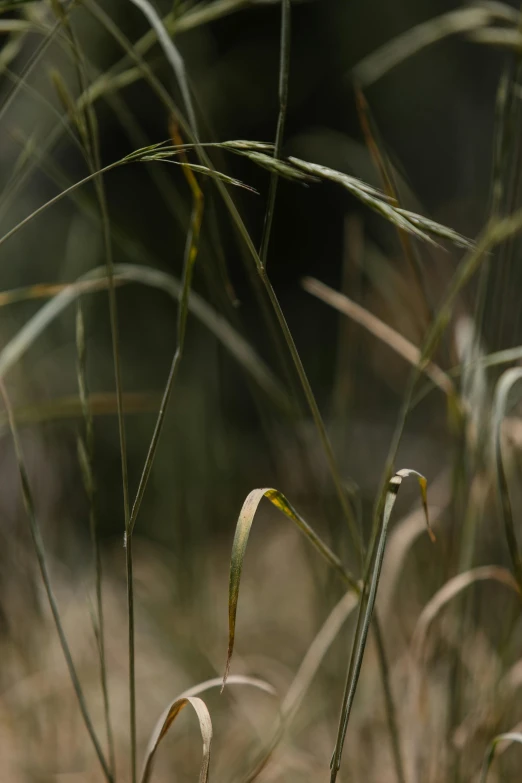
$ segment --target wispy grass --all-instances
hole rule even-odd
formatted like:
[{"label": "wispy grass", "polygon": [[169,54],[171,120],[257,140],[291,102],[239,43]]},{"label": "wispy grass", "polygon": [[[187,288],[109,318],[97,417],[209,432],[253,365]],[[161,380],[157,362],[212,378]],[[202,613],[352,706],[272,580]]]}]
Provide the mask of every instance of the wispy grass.
[{"label": "wispy grass", "polygon": [[[350,572],[337,552],[346,546],[346,530],[326,543],[282,493],[273,489],[255,489],[245,500],[236,526],[229,575],[228,650],[223,683],[250,685],[274,696],[274,689],[263,680],[228,673],[235,644],[238,599],[248,538],[259,504],[264,496],[296,526],[339,578],[346,591],[306,650],[266,741],[258,743],[254,759],[244,762],[241,780],[253,781],[275,757],[345,621],[359,608],[347,663],[347,673],[330,779],[336,781],[357,695],[370,627],[374,630],[377,662],[396,779],[401,783],[409,780],[404,739],[415,737],[420,708],[410,716],[404,699],[397,699],[397,658],[389,659],[389,615],[400,611],[388,595],[382,624],[375,612],[391,514],[402,479],[413,474],[420,484],[424,520],[429,521],[425,477],[413,470],[393,472],[411,409],[424,395],[417,387],[422,376],[442,391],[449,402],[447,429],[458,449],[453,469],[454,494],[443,506],[465,504],[466,520],[432,555],[438,562],[455,546],[444,565],[444,578],[420,612],[412,638],[402,642],[403,660],[414,661],[413,685],[422,670],[426,640],[442,610],[479,582],[498,582],[521,593],[522,563],[502,444],[512,389],[522,375],[517,367],[507,371],[494,387],[484,369],[522,358],[520,346],[488,354],[485,348],[477,351],[493,254],[500,248],[508,279],[514,240],[522,229],[518,176],[509,170],[520,154],[514,98],[519,62],[504,77],[498,93],[491,216],[476,241],[400,205],[392,169],[361,93],[359,113],[367,146],[381,178],[383,191],[346,172],[282,153],[289,96],[291,2],[282,0],[276,141],[202,141],[199,130],[208,126],[176,38],[182,33],[258,3],[235,0],[177,4],[163,19],[148,0],[132,0],[151,28],[133,43],[97,0],[85,0],[84,7],[122,48],[121,59],[101,73],[83,53],[74,25],[76,4],[51,4],[58,21],[49,28],[29,16],[6,21],[3,31],[19,35],[45,34],[20,74],[10,74],[14,86],[0,113],[0,123],[21,92],[50,110],[46,97],[37,95],[27,80],[54,42],[68,50],[77,82],[75,95],[58,69],[50,76],[64,113],[51,107],[58,125],[42,143],[36,135],[22,139],[22,148],[1,200],[6,211],[37,163],[58,185],[59,192],[0,237],[0,246],[64,198],[69,198],[101,226],[105,264],[67,286],[55,283],[21,287],[0,294],[0,305],[50,298],[0,350],[0,379],[7,374],[68,305],[77,301],[77,397],[59,397],[48,403],[16,407],[20,421],[49,421],[74,415],[84,421],[77,447],[88,499],[93,548],[102,693],[109,750],[107,759],[100,745],[72,658],[50,582],[39,526],[12,410],[3,387],[9,425],[13,435],[23,493],[43,581],[82,715],[107,781],[115,780],[115,753],[110,721],[100,546],[97,535],[93,416],[104,413],[117,414],[121,458],[126,551],[130,722],[130,780],[137,781],[138,742],[132,536],[154,464],[168,407],[184,352],[190,312],[211,331],[264,396],[270,427],[277,420],[274,451],[285,439],[286,426],[298,440],[307,415],[312,419],[326,470],[348,529],[354,562],[364,563],[361,575]],[[426,334],[418,346],[349,295],[307,277],[304,288],[358,324],[406,362],[410,369],[371,515],[356,496],[371,544],[366,549],[352,491],[331,438],[334,431],[323,416],[302,356],[267,270],[273,217],[281,206],[276,197],[280,176],[296,187],[320,188],[323,182],[333,183],[396,228],[404,254],[423,293]],[[126,393],[123,387],[116,291],[129,282],[160,288],[178,303],[178,318],[173,357],[136,492],[131,498],[128,479],[125,412],[149,410],[159,399],[157,392]],[[150,250],[111,220],[104,183],[112,170],[139,163],[163,172],[153,179],[179,228],[186,232],[181,280],[160,270]],[[195,263],[210,245],[210,265],[217,258],[223,213],[236,233],[268,335],[278,354],[283,384],[238,327],[193,290]],[[489,2],[452,12],[422,24],[364,59],[354,73],[364,88],[375,82],[406,58],[451,35],[462,34],[479,43],[512,48],[519,61],[519,15],[507,5]],[[85,331],[81,301],[88,292],[108,291],[116,391],[88,393]],[[158,747],[182,709],[191,704],[199,720],[203,743],[200,783],[209,780],[212,721],[200,694],[222,683],[215,677],[174,698],[158,721],[146,752],[141,781],[149,781]],[[225,154],[239,155],[270,173],[261,241],[255,238],[228,187],[256,191],[228,174]],[[495,482],[514,576],[500,565],[476,566],[476,542],[467,535],[489,501]],[[452,327],[456,302],[476,274],[481,275],[470,343],[457,367],[447,371],[438,349]],[[170,138],[149,143],[121,95],[112,94],[140,79],[156,97],[170,122]],[[438,251],[442,244],[465,251],[439,304],[432,303],[416,251],[415,239]],[[133,142],[134,152],[103,166],[94,105],[104,96]],[[50,154],[65,133],[82,152],[89,174],[71,185]],[[392,575],[387,582],[392,592],[420,526],[417,518],[414,526],[398,526],[401,546],[393,550]],[[223,290],[211,291],[213,304],[235,300],[224,257],[218,274],[205,267],[209,281],[218,281]],[[204,211],[203,176],[226,207],[212,223]],[[493,738],[482,765],[481,783],[485,783],[498,743],[521,741],[515,729]],[[156,73],[156,64],[168,64],[176,79],[183,102],[179,107]],[[190,199],[168,181],[172,169],[158,163],[182,168]],[[475,370],[483,387],[480,401],[467,382]],[[455,781],[461,781],[459,766],[441,763],[441,780],[451,766]],[[115,264],[113,246],[137,263]],[[493,463],[487,461],[484,443],[493,439]],[[459,680],[454,691],[445,702],[462,701]],[[96,200],[92,203],[82,186],[92,183]],[[145,58],[158,41],[162,57]],[[473,644],[474,627],[468,622],[465,641]],[[490,413],[486,401],[494,391],[494,404]],[[420,741],[410,754],[420,758]],[[444,738],[451,745],[451,725]],[[453,573],[453,559],[462,571]]]}]

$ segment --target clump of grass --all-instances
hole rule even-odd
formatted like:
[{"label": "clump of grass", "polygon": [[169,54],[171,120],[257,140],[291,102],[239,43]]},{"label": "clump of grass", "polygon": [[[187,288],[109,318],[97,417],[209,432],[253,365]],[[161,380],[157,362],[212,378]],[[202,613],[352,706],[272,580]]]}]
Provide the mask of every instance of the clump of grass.
[{"label": "clump of grass", "polygon": [[[59,192],[0,235],[0,247],[61,201],[69,198],[100,226],[104,263],[69,284],[45,283],[4,291],[0,307],[42,298],[49,300],[19,328],[0,350],[0,387],[5,407],[4,423],[12,435],[21,487],[41,578],[81,716],[106,781],[124,780],[119,755],[126,755],[131,783],[138,781],[138,759],[143,756],[141,783],[151,781],[160,746],[180,712],[190,704],[198,719],[203,746],[199,782],[209,781],[213,708],[209,691],[224,684],[248,686],[274,697],[278,691],[264,678],[229,673],[236,644],[236,621],[247,543],[263,497],[292,522],[339,580],[342,597],[326,593],[330,614],[307,647],[294,676],[285,676],[286,693],[268,733],[248,708],[241,715],[256,727],[254,753],[247,753],[237,778],[249,783],[275,770],[285,752],[292,761],[291,729],[344,624],[358,610],[349,646],[344,642],[334,671],[321,682],[326,715],[320,751],[306,757],[311,780],[327,772],[324,748],[336,738],[330,765],[330,783],[337,780],[357,709],[364,667],[372,663],[385,717],[372,714],[371,729],[384,738],[397,783],[429,778],[420,727],[424,698],[446,704],[447,720],[438,727],[437,742],[444,742],[447,754],[436,779],[460,781],[476,775],[485,783],[498,747],[522,742],[519,730],[501,731],[511,695],[478,728],[487,733],[486,750],[470,740],[470,758],[456,759],[454,735],[464,736],[463,712],[469,698],[459,654],[452,655],[452,680],[446,678],[443,696],[434,693],[440,680],[428,670],[427,639],[452,602],[458,623],[465,615],[464,590],[474,593],[478,583],[497,583],[511,588],[519,600],[522,589],[522,558],[502,443],[511,392],[522,376],[520,368],[508,368],[495,383],[485,369],[522,358],[520,346],[491,354],[474,350],[479,341],[492,253],[511,256],[513,242],[522,230],[517,178],[511,178],[507,161],[518,159],[514,99],[520,68],[520,15],[507,5],[487,2],[453,12],[423,23],[366,58],[355,68],[357,102],[364,136],[384,190],[346,172],[285,153],[285,132],[292,77],[292,3],[282,0],[278,76],[278,110],[273,142],[240,140],[203,141],[207,126],[176,36],[257,3],[244,0],[218,0],[205,4],[177,4],[163,19],[149,0],[131,0],[151,27],[133,44],[97,0],[85,0],[84,5],[52,3],[39,20],[18,3],[19,19],[6,19],[2,31],[13,38],[2,63],[7,68],[16,57],[19,40],[37,30],[44,37],[13,82],[12,92],[0,112],[0,120],[23,88],[34,97],[29,79],[52,46],[61,47],[74,75],[74,90],[56,67],[48,73],[60,107],[56,129],[42,145],[28,138],[3,196],[12,199],[38,161],[59,185]],[[172,698],[170,682],[155,672],[164,709],[143,752],[139,693],[144,664],[140,657],[133,536],[167,425],[169,406],[184,414],[175,389],[190,340],[191,313],[209,329],[249,379],[271,439],[287,429],[300,442],[302,425],[310,417],[320,452],[313,467],[325,471],[336,498],[336,511],[343,521],[337,540],[325,541],[320,521],[313,528],[279,489],[254,489],[244,501],[235,529],[230,562],[228,604],[228,648],[223,678],[213,677]],[[319,188],[323,182],[333,183],[396,229],[401,250],[423,297],[425,331],[418,345],[356,301],[308,276],[303,284],[307,291],[362,327],[408,364],[408,377],[370,513],[349,483],[294,335],[271,280],[272,232],[280,177],[295,187]],[[368,87],[405,59],[447,36],[463,34],[479,44],[514,49],[517,60],[511,72],[506,70],[499,90],[490,217],[476,240],[402,205],[391,167],[362,89]],[[35,499],[18,431],[19,423],[79,418],[78,455],[86,494],[94,562],[95,628],[101,675],[99,684],[107,742],[106,752],[73,655],[53,587]],[[443,392],[447,401],[447,430],[456,445],[451,500],[445,499],[458,524],[441,530],[446,562],[439,546],[430,553],[444,574],[434,586],[419,578],[403,611],[389,594],[381,604],[379,590],[392,512],[404,478],[415,477],[420,488],[423,520],[434,543],[428,515],[427,479],[415,469],[395,470],[410,413],[428,392],[417,388],[422,377]],[[121,740],[121,717],[109,695],[112,663],[105,612],[97,485],[95,478],[95,417],[109,412],[117,415],[126,585],[128,728]],[[105,186],[112,171],[139,164],[151,168],[162,162],[178,168],[183,176],[189,220],[183,220],[184,248],[180,279],[155,267],[147,249],[136,244],[131,231],[115,227]],[[119,289],[131,282],[165,291],[177,304],[176,330],[171,339],[172,361],[161,393],[127,391],[122,355],[127,336],[120,326]],[[217,256],[221,240],[219,223],[206,218],[216,195],[240,243],[247,272],[280,364],[282,381],[245,335],[234,312],[225,316],[195,290],[205,240]],[[12,407],[3,380],[49,326],[76,300],[77,396],[61,398],[52,406]],[[146,82],[166,117],[169,139],[133,145],[135,150],[103,166],[95,102],[139,80]],[[107,291],[114,387],[109,393],[90,392],[87,380],[87,347],[82,301],[96,291]],[[270,173],[260,242],[251,233],[230,188],[258,199],[257,189],[227,173],[227,160],[235,155]],[[439,348],[451,330],[456,301],[478,274],[480,278],[469,350],[459,366],[447,370]],[[478,563],[477,487],[483,504],[497,498],[512,572],[499,563]],[[85,51],[75,23],[80,11],[96,21],[123,52],[119,62],[100,73]],[[420,241],[433,253],[445,242],[450,253],[462,252],[440,302],[432,302],[417,249]],[[135,490],[131,488],[126,414],[152,408],[156,415]],[[418,539],[419,517],[397,526],[387,586],[394,594],[408,553]],[[88,174],[71,183],[52,159],[53,144],[67,132],[82,156]],[[178,106],[146,57],[157,42],[177,84],[183,105]],[[195,620],[188,634],[179,622],[171,632],[182,649],[190,635],[191,656],[213,660]],[[480,368],[481,401],[465,385],[474,365]],[[354,779],[370,779],[351,765],[358,752],[352,742],[345,763]],[[461,625],[471,645],[478,634],[469,614]],[[309,562],[310,581],[319,593],[322,577]],[[483,399],[494,398],[489,420],[476,424],[487,409]],[[516,637],[520,601],[506,636]],[[499,644],[494,653],[506,667],[510,655]],[[403,641],[397,642],[397,615],[407,628]],[[129,255],[135,263],[118,263],[115,248]],[[316,725],[319,712],[311,706],[306,720]],[[472,426],[483,426],[486,437],[471,437]],[[258,597],[273,577],[264,570]],[[345,564],[347,546],[360,571]],[[118,113],[132,126],[123,98]],[[227,778],[235,782],[234,764],[226,761]],[[365,759],[373,779],[382,769]],[[456,510],[463,508],[469,517],[462,527]],[[248,660],[236,653],[234,661],[248,670]],[[493,461],[484,444],[493,441]],[[402,699],[400,686],[415,697]],[[440,643],[452,637],[441,629]]]}]

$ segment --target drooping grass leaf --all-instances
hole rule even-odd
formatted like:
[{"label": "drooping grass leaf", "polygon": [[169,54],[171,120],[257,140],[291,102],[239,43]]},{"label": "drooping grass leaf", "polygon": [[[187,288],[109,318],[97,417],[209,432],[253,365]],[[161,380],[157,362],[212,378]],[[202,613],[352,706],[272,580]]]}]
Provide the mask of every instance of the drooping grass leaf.
[{"label": "drooping grass leaf", "polygon": [[522,379],[522,368],[510,368],[502,374],[496,386],[492,420],[494,444],[494,460],[497,483],[497,490],[506,539],[515,577],[520,590],[522,591],[522,556],[516,535],[512,508],[502,454],[502,425],[507,409],[509,395],[514,385]]},{"label": "drooping grass leaf", "polygon": [[209,776],[209,768],[212,737],[212,724],[209,712],[203,700],[195,696],[185,696],[177,699],[170,704],[160,718],[153,732],[147,748],[144,765],[141,777],[141,783],[148,783],[152,772],[154,758],[160,743],[179,714],[187,705],[191,704],[198,717],[203,744],[203,756],[199,776],[199,783],[207,783]]},{"label": "drooping grass leaf", "polygon": [[365,579],[360,604],[356,632],[354,638],[341,710],[337,740],[331,762],[331,783],[335,783],[340,768],[342,753],[352,707],[357,687],[376,598],[386,542],[389,520],[396,500],[397,494],[404,478],[414,476],[418,480],[428,533],[433,542],[434,538],[429,523],[427,500],[427,479],[416,471],[409,469],[401,469],[389,480],[380,530],[371,551],[368,574]]},{"label": "drooping grass leaf", "polygon": [[[208,779],[208,769],[210,753],[210,747],[212,736],[212,727],[208,710],[202,701],[196,697],[208,690],[222,686],[222,678],[212,678],[188,689],[174,699],[164,712],[158,721],[149,741],[140,782],[145,783],[150,779],[155,755],[161,741],[177,716],[187,703],[191,704],[197,712],[203,739],[203,757],[199,780],[202,783]],[[231,675],[228,680],[228,685],[244,685],[256,688],[272,696],[277,696],[277,692],[269,683],[260,679],[242,675]]]},{"label": "drooping grass leaf", "polygon": [[263,488],[251,491],[244,502],[237,523],[232,548],[229,584],[229,637],[227,658],[223,680],[223,688],[226,683],[230,667],[234,646],[237,609],[241,576],[244,558],[251,528],[259,504],[264,496],[288,518],[293,521],[314,547],[323,557],[341,576],[346,583],[354,589],[358,589],[356,580],[346,571],[337,557],[321,539],[289,502],[283,494],[273,488]]},{"label": "drooping grass leaf", "polygon": [[518,732],[507,732],[498,735],[493,739],[488,748],[485,755],[481,772],[479,783],[486,783],[489,771],[495,756],[498,744],[504,742],[511,744],[515,743],[522,744],[522,734]]},{"label": "drooping grass leaf", "polygon": [[[74,283],[54,286],[39,285],[0,294],[0,305],[29,298],[54,297],[38,311],[0,351],[0,378],[4,376],[21,358],[33,343],[54,320],[83,293],[107,289],[107,283],[104,267],[97,267]],[[270,369],[240,333],[236,330],[199,295],[191,290],[188,302],[189,309],[216,337],[235,359],[251,376],[278,407],[288,410],[288,401],[284,390]],[[180,299],[182,287],[176,278],[160,270],[137,264],[114,264],[115,284],[135,282],[154,287],[164,291],[175,300]]]}]

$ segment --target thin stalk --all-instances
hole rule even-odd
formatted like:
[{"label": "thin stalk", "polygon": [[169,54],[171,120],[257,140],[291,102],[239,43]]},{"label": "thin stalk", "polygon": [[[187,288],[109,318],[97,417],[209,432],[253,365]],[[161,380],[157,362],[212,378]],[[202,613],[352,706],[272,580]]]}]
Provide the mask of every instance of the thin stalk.
[{"label": "thin stalk", "polygon": [[[110,763],[112,775],[116,779],[116,768],[115,751],[110,716],[110,708],[107,678],[102,592],[102,570],[95,509],[95,492],[93,474],[93,457],[94,451],[93,422],[87,400],[85,357],[85,344],[81,300],[78,302],[78,377],[86,427],[86,476],[90,503],[91,533],[95,557],[97,609],[102,692]],[[116,302],[114,291],[114,270],[109,218],[103,176],[94,179],[94,186],[99,206],[105,255],[109,286],[109,305],[111,312],[111,326],[116,384],[117,413],[119,426],[125,521],[128,516],[128,477],[123,414],[122,391],[118,339]],[[86,160],[91,174],[101,169],[101,161],[98,130],[95,110],[91,105],[84,110],[79,109],[76,118],[77,130],[83,146]],[[69,18],[63,12],[59,4],[55,2],[54,7],[58,16],[62,18],[65,30],[69,38],[78,80],[79,90],[84,93],[88,86],[85,61]],[[133,744],[131,737],[131,747],[135,747],[135,736]]]},{"label": "thin stalk", "polygon": [[[274,159],[281,159],[288,100],[288,93],[291,41],[291,5],[290,0],[281,0],[281,29],[280,52],[279,87],[279,112],[276,133],[274,152]],[[274,169],[271,173],[264,227],[259,254],[262,265],[266,267],[267,257],[275,206],[279,175]]]},{"label": "thin stalk", "polygon": [[204,202],[202,193],[194,173],[184,165],[183,170],[193,195],[193,208],[190,227],[186,240],[181,292],[178,309],[177,344],[172,362],[151,441],[132,508],[129,524],[130,537],[133,531],[149,478],[160,437],[170,397],[183,354],[185,340],[189,298],[194,267],[198,252]]},{"label": "thin stalk", "polygon": [[3,382],[0,378],[0,394],[3,399],[7,414],[16,456],[23,498],[29,521],[30,529],[41,574],[49,604],[69,673],[82,716],[107,782],[114,783],[112,775],[102,750],[91,719],[62,624],[56,600],[51,584],[43,541],[38,520],[36,514],[32,491],[24,461],[16,424],[8,395]]},{"label": "thin stalk", "polygon": [[0,247],[19,231],[48,208],[51,207],[76,190],[89,182],[93,181],[98,177],[120,166],[124,165],[127,161],[121,159],[106,166],[95,172],[90,174],[66,188],[32,212],[0,238]]},{"label": "thin stalk", "polygon": [[382,687],[385,701],[385,709],[390,737],[391,748],[394,762],[397,780],[400,783],[406,783],[406,778],[403,764],[398,719],[391,684],[389,668],[382,630],[378,618],[377,613],[375,613],[372,622],[372,627],[378,655]]},{"label": "thin stalk", "polygon": [[104,708],[110,768],[114,780],[116,774],[114,742],[110,717],[110,710],[105,649],[105,630],[102,587],[102,567],[101,554],[98,531],[98,523],[96,503],[96,486],[94,476],[94,436],[93,417],[89,399],[86,372],[86,356],[84,322],[81,301],[79,297],[77,308],[76,332],[77,336],[77,373],[80,403],[84,424],[84,438],[79,437],[78,444],[79,454],[83,470],[85,488],[89,504],[89,524],[94,562],[94,572],[96,603],[96,618],[95,629],[98,646],[101,684]]}]

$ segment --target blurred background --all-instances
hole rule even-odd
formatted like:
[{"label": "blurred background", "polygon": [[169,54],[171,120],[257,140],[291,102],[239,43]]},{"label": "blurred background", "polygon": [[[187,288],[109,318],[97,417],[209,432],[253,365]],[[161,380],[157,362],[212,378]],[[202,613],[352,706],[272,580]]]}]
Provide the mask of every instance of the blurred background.
[{"label": "blurred background", "polygon": [[[230,553],[238,513],[250,489],[279,488],[356,573],[359,566],[313,421],[245,245],[211,177],[200,176],[204,207],[184,352],[134,535],[138,754],[140,760],[155,722],[169,701],[186,688],[223,673],[227,644],[227,594]],[[522,720],[517,704],[522,633],[516,595],[493,575],[443,611],[419,660],[412,646],[422,609],[434,594],[458,573],[481,566],[511,567],[490,468],[490,426],[494,385],[504,367],[465,370],[468,358],[521,345],[518,242],[510,240],[487,259],[488,271],[458,292],[436,360],[453,378],[467,416],[456,428],[443,393],[424,384],[406,423],[395,467],[412,467],[428,477],[429,503],[438,543],[431,545],[423,529],[414,482],[400,490],[378,603],[387,643],[407,781],[476,781],[489,740]],[[500,209],[506,214],[519,205],[519,19],[517,3],[461,3],[439,0],[297,0],[291,4],[291,57],[283,154],[329,167],[383,189],[371,140],[393,173],[401,205],[475,239],[491,216],[495,145],[507,139],[501,162],[507,183]],[[128,692],[123,499],[110,318],[106,286],[85,286],[67,301],[59,291],[107,262],[96,186],[91,181],[45,210],[0,244],[0,367],[13,407],[62,618],[94,721],[105,743],[95,632],[95,595],[89,519],[91,508],[76,444],[86,429],[78,385],[78,301],[84,324],[85,378],[94,422],[92,468],[103,571],[107,665],[119,781],[128,780]],[[304,290],[302,280],[309,275],[340,291],[419,347],[466,251],[445,241],[435,245],[410,240],[411,261],[398,230],[331,180],[305,184],[280,178],[266,266],[325,421],[344,485],[365,541],[369,540],[374,506],[411,369],[403,358],[357,323]],[[164,94],[184,113],[181,88],[145,14],[130,1],[35,2],[0,4],[0,220],[2,237],[36,209],[91,172],[77,119],[94,110],[100,168],[141,148],[171,138],[170,112]],[[233,673],[260,677],[285,696],[312,642],[338,601],[339,627],[287,732],[259,780],[327,780],[355,622],[342,587],[287,519],[262,504],[249,544],[240,597]],[[0,778],[11,781],[67,781],[103,779],[77,707],[38,573],[7,418],[3,414],[0,447]],[[182,167],[159,161],[125,164],[103,175],[115,268],[130,491],[136,492],[178,336],[177,299],[193,199]],[[155,0],[154,5],[184,61],[202,142],[274,141],[278,116],[281,4],[272,0]],[[212,778],[246,782],[278,721],[273,696],[233,685],[205,696],[214,724]],[[396,781],[375,650],[370,638],[341,771],[341,780]],[[227,186],[256,249],[261,244],[271,172],[221,148],[207,151],[215,167],[258,191]],[[202,747],[194,717],[182,715],[162,744],[153,774],[156,780],[195,780]],[[501,746],[489,779],[518,781],[521,751]],[[515,477],[521,432],[514,408],[505,435]],[[515,519],[522,499],[514,478],[511,487]],[[357,108],[358,85],[368,104],[366,116]],[[507,121],[499,85],[509,92]]]}]

